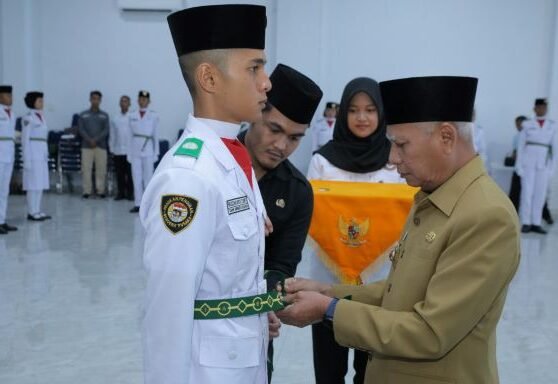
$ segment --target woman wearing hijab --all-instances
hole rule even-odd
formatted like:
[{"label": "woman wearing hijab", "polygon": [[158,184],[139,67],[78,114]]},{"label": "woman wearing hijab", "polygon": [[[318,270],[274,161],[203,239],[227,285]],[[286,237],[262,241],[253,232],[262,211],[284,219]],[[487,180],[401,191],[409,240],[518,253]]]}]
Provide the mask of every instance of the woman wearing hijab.
[{"label": "woman wearing hijab", "polygon": [[[333,139],[316,151],[311,160],[307,177],[309,179],[360,182],[387,183],[404,183],[395,167],[387,164],[391,145],[386,136],[386,128],[382,101],[378,83],[371,78],[360,77],[349,82],[344,89],[339,109],[339,113],[334,126]],[[316,384],[344,384],[348,366],[348,349],[337,344],[332,330],[319,323],[312,326],[314,367]],[[333,283],[340,283],[339,279],[324,265],[317,255],[313,255],[310,271],[311,278],[321,281]],[[366,352],[355,350],[354,367],[356,373],[353,382],[357,384],[363,383],[368,356]]]},{"label": "woman wearing hijab", "polygon": [[43,93],[39,92],[28,92],[24,99],[26,105],[30,110],[26,115],[22,117],[22,142],[23,162],[24,166],[23,173],[23,189],[27,192],[28,220],[33,221],[41,221],[52,218],[41,211],[41,203],[43,191],[49,189],[48,153],[47,140],[48,130],[42,110],[43,108]]}]

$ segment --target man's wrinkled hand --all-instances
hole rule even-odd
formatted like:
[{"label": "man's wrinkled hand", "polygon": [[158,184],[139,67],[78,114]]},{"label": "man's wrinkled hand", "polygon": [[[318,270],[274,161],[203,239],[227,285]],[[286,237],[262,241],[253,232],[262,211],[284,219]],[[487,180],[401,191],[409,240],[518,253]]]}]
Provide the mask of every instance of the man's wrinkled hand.
[{"label": "man's wrinkled hand", "polygon": [[280,334],[279,330],[281,326],[281,322],[280,320],[274,312],[268,312],[268,319],[269,335],[270,339],[277,338]]},{"label": "man's wrinkled hand", "polygon": [[283,310],[276,313],[283,323],[299,327],[304,327],[321,321],[332,299],[329,297],[316,292],[302,291],[295,293],[286,295],[284,301],[289,305]]}]

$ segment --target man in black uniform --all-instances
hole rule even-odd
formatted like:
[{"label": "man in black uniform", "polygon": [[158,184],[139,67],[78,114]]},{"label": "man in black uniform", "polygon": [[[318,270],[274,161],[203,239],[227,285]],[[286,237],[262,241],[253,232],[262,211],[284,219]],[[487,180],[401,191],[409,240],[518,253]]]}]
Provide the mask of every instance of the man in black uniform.
[{"label": "man in black uniform", "polygon": [[[287,158],[296,150],[310,123],[323,94],[321,90],[312,80],[295,70],[280,63],[270,76],[272,88],[267,94],[268,100],[266,107],[263,111],[262,121],[252,124],[248,130],[240,134],[239,138],[246,146],[250,155],[266,210],[273,226],[273,232],[266,238],[265,251],[265,267],[268,290],[273,290],[282,279],[295,275],[310,224],[313,207],[313,194],[312,189],[306,178]],[[271,382],[273,351],[272,341],[270,342],[268,356],[268,375]]]}]

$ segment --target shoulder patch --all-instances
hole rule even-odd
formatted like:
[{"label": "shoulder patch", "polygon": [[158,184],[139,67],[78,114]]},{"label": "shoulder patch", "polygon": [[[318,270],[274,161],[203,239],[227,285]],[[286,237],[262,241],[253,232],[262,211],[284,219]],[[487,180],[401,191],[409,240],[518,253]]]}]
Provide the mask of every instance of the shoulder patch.
[{"label": "shoulder patch", "polygon": [[188,156],[198,158],[201,152],[203,145],[203,141],[197,138],[186,138],[174,153],[175,156]]},{"label": "shoulder patch", "polygon": [[162,216],[164,226],[175,235],[188,227],[195,217],[198,205],[198,200],[188,196],[180,195],[163,195],[161,198],[161,218]]}]

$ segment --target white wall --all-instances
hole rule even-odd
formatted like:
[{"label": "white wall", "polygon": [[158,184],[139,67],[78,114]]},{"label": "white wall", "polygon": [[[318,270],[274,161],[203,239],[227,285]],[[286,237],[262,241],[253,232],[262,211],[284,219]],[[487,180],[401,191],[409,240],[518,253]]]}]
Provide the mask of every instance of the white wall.
[{"label": "white wall", "polygon": [[[553,102],[550,106],[549,111],[550,116],[554,117],[555,120],[558,121],[558,53],[558,4],[556,4],[554,12],[554,30],[553,35],[555,36],[553,50],[553,55],[551,61],[551,65],[552,71],[550,85],[550,101]],[[558,207],[558,178],[555,174],[551,183],[551,188],[550,186],[551,193],[549,197],[549,206],[553,209]]]},{"label": "white wall", "polygon": [[[531,114],[534,98],[548,96],[552,66],[556,1],[550,0],[498,0],[494,1],[472,0],[467,1],[447,0],[350,0],[346,1],[326,0],[313,0],[301,2],[296,0],[280,0],[278,4],[277,56],[279,60],[302,70],[319,83],[325,92],[325,100],[339,100],[344,86],[351,79],[358,76],[370,76],[380,81],[400,77],[428,75],[468,75],[480,78],[477,96],[477,120],[485,129],[492,158],[500,163],[506,151],[510,150],[514,117],[520,114]],[[293,155],[293,161],[304,169],[310,150],[310,140],[305,139],[300,152]],[[554,96],[549,102],[558,102]]]},{"label": "white wall", "polygon": [[[72,114],[88,108],[89,91],[99,89],[103,94],[102,108],[111,113],[117,113],[119,97],[124,94],[131,96],[135,106],[139,89],[145,89],[151,92],[152,108],[161,114],[161,136],[171,140],[176,139],[176,132],[183,127],[186,116],[192,109],[191,101],[178,66],[176,55],[166,20],[167,15],[162,13],[122,12],[118,9],[116,0],[0,0],[1,47],[2,69],[0,80],[14,85],[14,108],[17,113],[24,113],[23,95],[29,90],[40,89],[45,92],[45,109],[50,129],[61,129],[70,125]],[[201,1],[187,0],[189,6],[225,2],[221,1]],[[268,15],[270,27],[274,30],[273,7],[269,7]],[[268,5],[269,1],[255,0],[247,2]],[[274,40],[274,33],[269,33],[270,41]]]},{"label": "white wall", "polygon": [[[339,100],[344,85],[355,76],[370,76],[380,81],[392,78],[420,75],[448,74],[477,76],[480,80],[477,98],[477,120],[485,128],[492,159],[499,161],[510,148],[514,117],[519,114],[531,114],[534,97],[550,96],[550,115],[557,118],[558,84],[556,27],[558,15],[556,0],[396,0],[255,0],[250,2],[268,6],[267,51],[270,71],[278,61],[293,66],[316,80],[324,90],[324,100]],[[22,99],[25,92],[35,88],[45,90],[47,118],[52,129],[59,129],[69,125],[71,114],[87,108],[89,91],[98,88],[104,93],[103,107],[110,113],[117,112],[118,97],[125,92],[135,100],[139,89],[151,90],[153,107],[161,114],[162,136],[173,140],[192,104],[180,74],[164,14],[123,14],[117,9],[116,0],[0,0],[0,81],[15,84],[15,112],[24,112]],[[310,139],[306,138],[291,159],[305,172],[310,154]],[[238,1],[219,1],[185,0],[187,6]]]},{"label": "white wall", "polygon": [[[0,24],[0,54],[3,53],[3,39],[4,33],[3,29],[3,24]],[[0,59],[0,79],[2,79],[3,69],[3,61],[4,60]],[[3,12],[3,8],[1,0],[0,2],[0,21],[3,21],[3,17],[2,16]]]},{"label": "white wall", "polygon": [[[3,0],[0,4],[0,15],[1,19],[0,26],[0,37],[2,41],[0,45],[1,50],[0,55],[2,63],[1,67],[2,71],[0,79],[0,83],[7,84],[12,84],[14,87],[14,98],[23,98],[24,92],[20,90],[26,83],[26,77],[23,59],[25,57],[24,38],[23,30],[25,21],[24,18],[25,0],[20,2]],[[13,109],[18,113],[24,110],[15,104]]]}]

